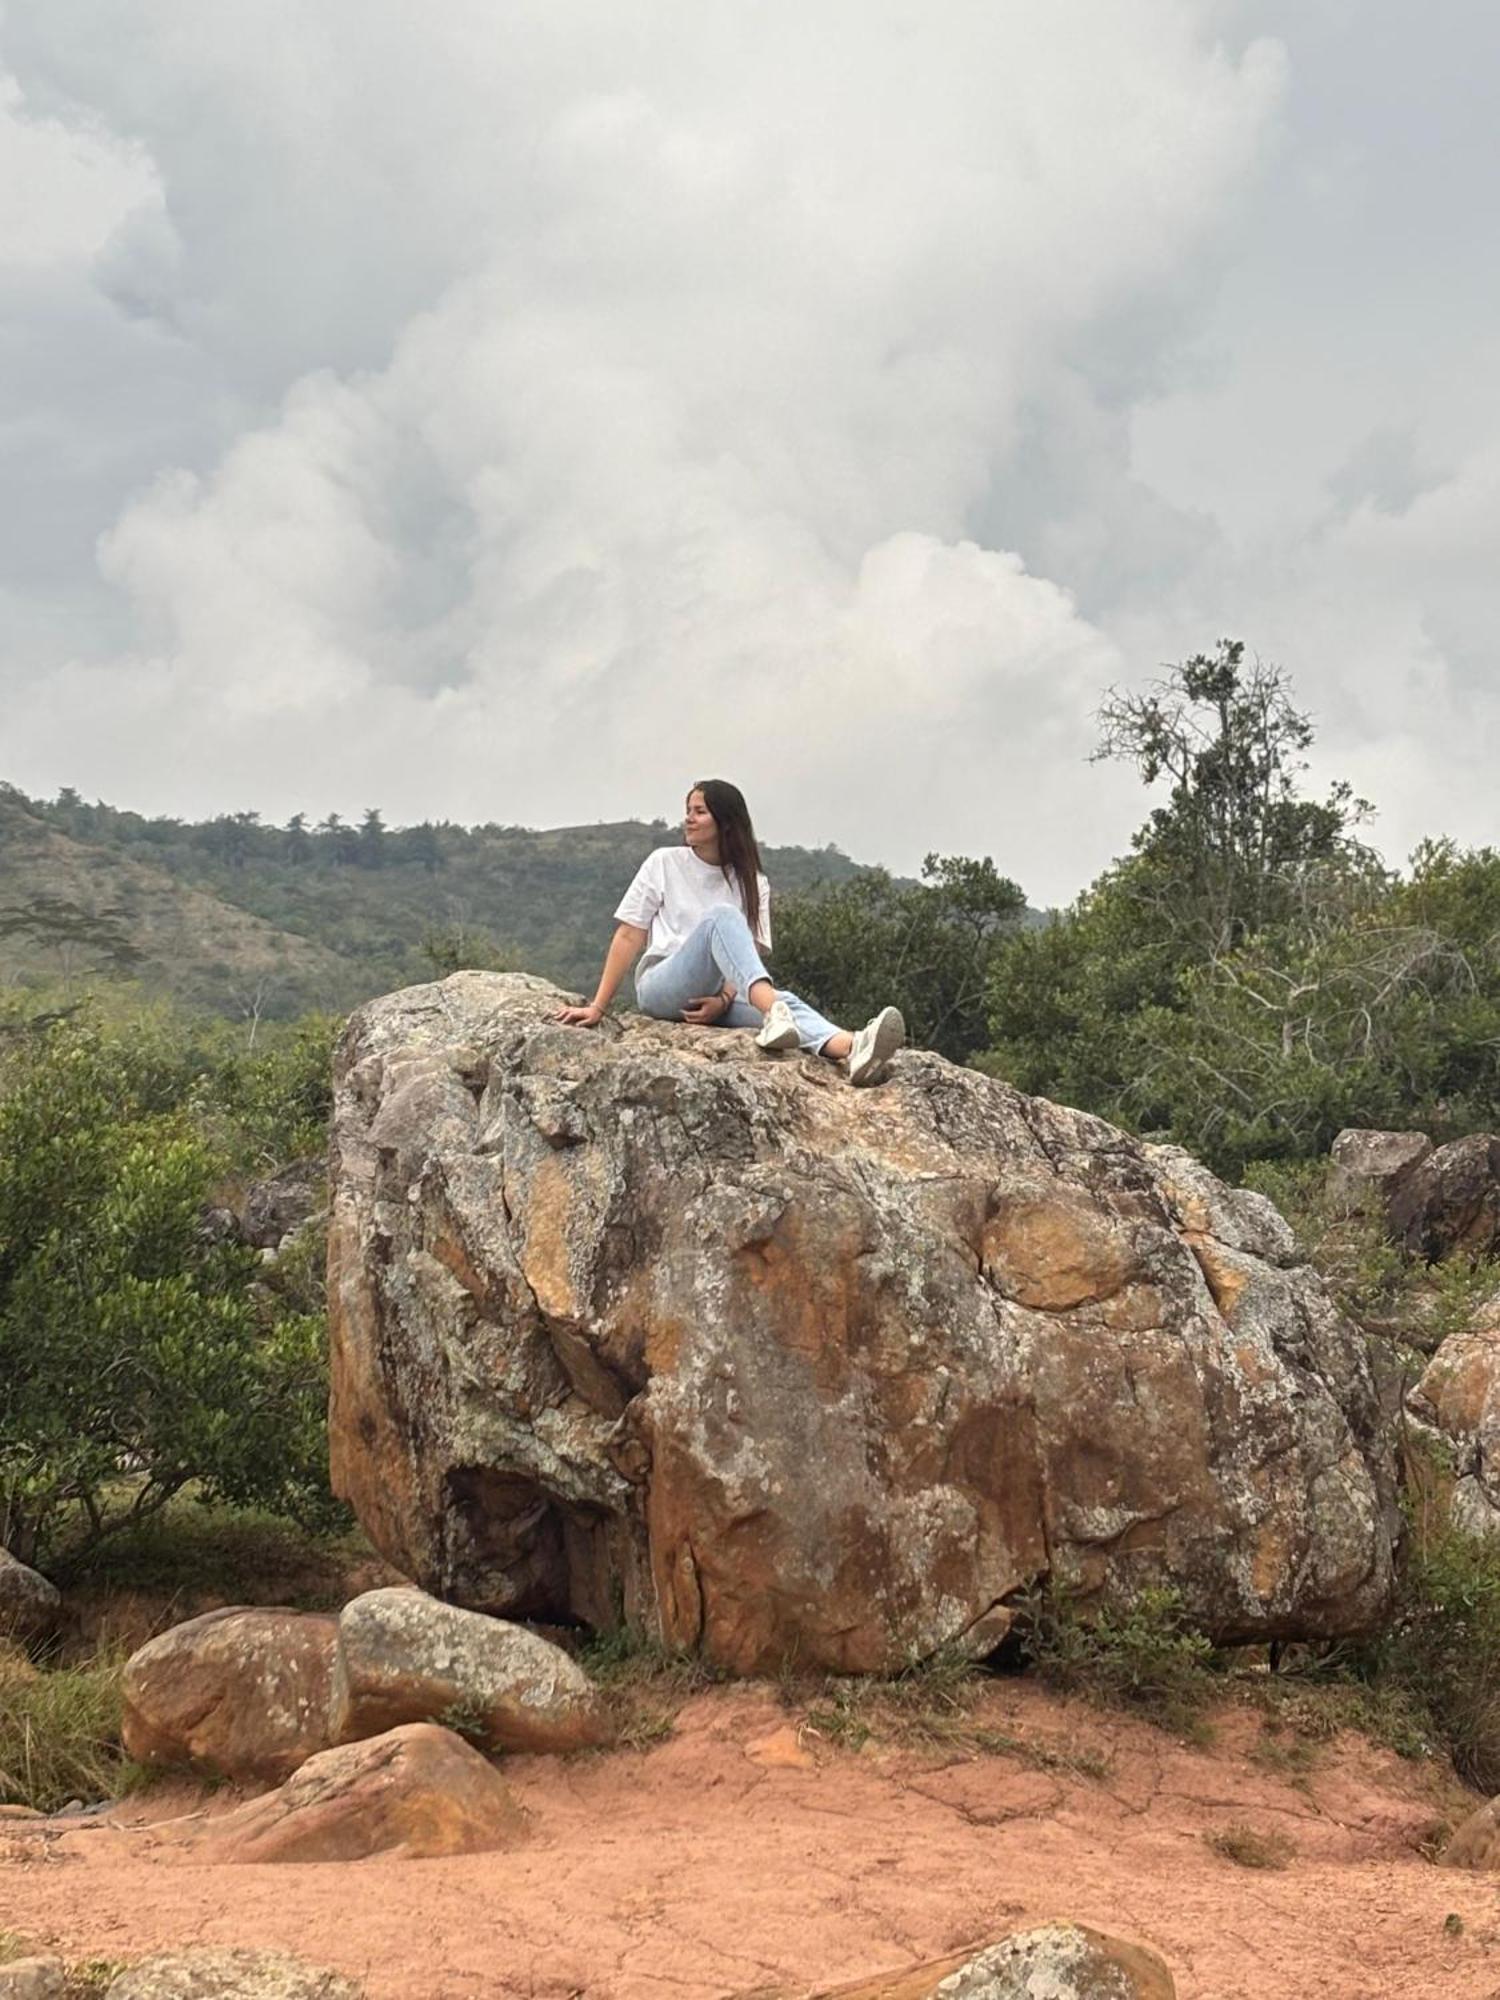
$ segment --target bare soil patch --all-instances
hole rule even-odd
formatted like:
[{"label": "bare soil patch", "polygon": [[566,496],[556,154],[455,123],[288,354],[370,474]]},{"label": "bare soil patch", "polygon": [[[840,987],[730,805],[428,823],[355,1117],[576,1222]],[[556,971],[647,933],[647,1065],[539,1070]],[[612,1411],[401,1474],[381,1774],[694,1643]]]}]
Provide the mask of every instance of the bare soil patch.
[{"label": "bare soil patch", "polygon": [[[986,1686],[957,1742],[832,1739],[769,1687],[710,1688],[687,1701],[670,1738],[647,1749],[506,1760],[502,1768],[530,1822],[530,1840],[515,1852],[418,1862],[230,1866],[199,1861],[181,1847],[182,1814],[216,1814],[234,1795],[161,1791],[84,1824],[0,1822],[0,1927],[73,1959],[128,1959],[171,1944],[279,1947],[362,1978],[375,2000],[715,2000],[727,1995],[795,1995],[905,1967],[1047,1917],[1068,1916],[1155,1947],[1173,1968],[1182,2000],[1250,2000],[1318,1993],[1339,2000],[1495,2000],[1500,1993],[1500,1879],[1435,1868],[1427,1857],[1437,1823],[1456,1820],[1473,1801],[1435,1771],[1343,1735],[1291,1771],[1262,1756],[1263,1718],[1246,1708],[1220,1716],[1210,1747],[1182,1744],[1141,1722],[1056,1698],[1026,1682]],[[1212,1836],[1248,1827],[1287,1856],[1276,1870],[1245,1868],[1213,1849]]]}]

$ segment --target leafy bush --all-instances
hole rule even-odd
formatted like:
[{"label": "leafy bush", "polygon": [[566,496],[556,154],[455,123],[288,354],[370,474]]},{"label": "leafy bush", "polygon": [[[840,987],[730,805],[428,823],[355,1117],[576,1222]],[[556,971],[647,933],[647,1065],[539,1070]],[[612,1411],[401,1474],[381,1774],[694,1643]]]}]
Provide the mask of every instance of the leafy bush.
[{"label": "leafy bush", "polygon": [[1021,1610],[1017,1630],[1022,1652],[1043,1678],[1065,1692],[1076,1692],[1102,1703],[1136,1709],[1164,1726],[1191,1734],[1197,1729],[1199,1712],[1222,1691],[1223,1682],[1214,1671],[1215,1650],[1209,1639],[1189,1621],[1180,1593],[1170,1586],[1144,1589],[1124,1608],[1085,1609],[1067,1592],[1056,1588],[1034,1594]]},{"label": "leafy bush", "polygon": [[1500,1543],[1464,1533],[1447,1522],[1445,1505],[1414,1526],[1393,1620],[1358,1663],[1375,1688],[1401,1690],[1430,1715],[1435,1737],[1445,1745],[1460,1776],[1487,1794],[1500,1792]]},{"label": "leafy bush", "polygon": [[201,1116],[220,1125],[231,1137],[238,1165],[263,1171],[288,1161],[324,1153],[331,1106],[331,1073],[333,1046],[342,1021],[334,1015],[314,1014],[284,1028],[271,1025],[257,1051],[237,1050],[221,1057],[196,1083],[194,1101]]},{"label": "leafy bush", "polygon": [[991,861],[927,856],[921,884],[896,882],[881,868],[865,871],[850,881],[816,888],[776,904],[776,976],[845,1027],[856,1027],[881,1006],[892,1003],[902,1009],[912,1041],[962,1063],[986,1039],[986,990],[990,967],[1000,943],[1025,917],[1027,904],[1018,885],[998,873]]},{"label": "leafy bush", "polygon": [[199,1220],[210,1187],[225,1166],[192,1120],[192,1084],[149,1034],[104,1030],[85,1019],[69,1019],[11,1044],[0,1071],[0,1541],[28,1562],[54,1554],[65,1529],[70,1544],[85,1544],[158,1507],[192,1480],[208,1495],[293,1509],[326,1504],[323,1333],[318,1316],[287,1311],[257,1282],[259,1260],[240,1246],[207,1240]]},{"label": "leafy bush", "polygon": [[1380,1212],[1349,1207],[1329,1195],[1326,1161],[1310,1162],[1256,1161],[1247,1168],[1242,1184],[1269,1197],[1290,1224],[1300,1248],[1329,1287],[1341,1309],[1361,1325],[1403,1345],[1430,1353],[1451,1333],[1470,1326],[1476,1310],[1500,1291],[1500,1260],[1456,1256],[1434,1266],[1408,1256],[1391,1241]]}]

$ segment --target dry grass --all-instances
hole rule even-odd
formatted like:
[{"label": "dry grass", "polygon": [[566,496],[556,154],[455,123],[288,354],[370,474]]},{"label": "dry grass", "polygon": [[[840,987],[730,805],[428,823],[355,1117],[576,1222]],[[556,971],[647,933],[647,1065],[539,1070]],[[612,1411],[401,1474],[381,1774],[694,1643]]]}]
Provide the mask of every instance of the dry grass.
[{"label": "dry grass", "polygon": [[1264,1832],[1244,1822],[1236,1822],[1204,1834],[1205,1844],[1221,1858],[1243,1868],[1265,1870],[1278,1870],[1286,1867],[1295,1853],[1294,1845],[1286,1836],[1276,1831]]},{"label": "dry grass", "polygon": [[0,1655],[0,1802],[53,1812],[76,1798],[86,1804],[119,1795],[127,1772],[119,1747],[120,1683],[124,1655],[106,1653],[83,1665],[37,1669],[17,1655]]},{"label": "dry grass", "polygon": [[672,1652],[624,1631],[599,1637],[583,1649],[581,1663],[603,1692],[612,1722],[610,1747],[638,1751],[648,1749],[672,1737],[677,1713],[690,1697],[723,1677],[697,1656]]},{"label": "dry grass", "polygon": [[824,1740],[855,1752],[870,1744],[1016,1758],[1034,1766],[1098,1780],[1109,1774],[1111,1757],[1097,1746],[1079,1745],[1063,1750],[994,1725],[987,1717],[986,1693],[995,1686],[993,1677],[960,1654],[942,1653],[893,1677],[829,1677],[811,1686],[785,1681],[780,1692],[785,1705],[806,1708],[806,1728]]}]

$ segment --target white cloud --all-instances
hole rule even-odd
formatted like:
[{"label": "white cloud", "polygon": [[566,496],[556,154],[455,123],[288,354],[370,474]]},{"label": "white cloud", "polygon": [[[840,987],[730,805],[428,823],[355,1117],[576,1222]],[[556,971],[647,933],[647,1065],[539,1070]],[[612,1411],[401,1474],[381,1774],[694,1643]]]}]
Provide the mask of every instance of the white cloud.
[{"label": "white cloud", "polygon": [[0,256],[8,269],[82,261],[94,256],[127,218],[140,209],[159,210],[161,190],[145,150],[105,132],[52,117],[29,115],[17,79],[0,68]]},{"label": "white cloud", "polygon": [[[990,850],[1037,895],[1065,895],[1120,842],[1124,791],[1080,772],[1098,689],[1127,669],[1116,647],[1035,564],[1082,546],[1029,514],[1014,477],[1038,428],[1089,440],[1159,368],[1161,340],[1208,279],[1201,259],[1242,200],[1278,111],[1283,61],[1273,42],[1226,53],[1189,2],[789,6],[538,4],[506,11],[464,0],[419,17],[393,4],[267,0],[251,37],[244,12],[143,0],[127,41],[88,35],[85,0],[12,5],[6,27],[40,92],[93,105],[160,173],[170,227],[117,236],[103,270],[110,293],[206,358],[228,396],[264,411],[217,459],[162,474],[103,534],[100,563],[134,608],[129,649],[42,680],[12,708],[20,781],[43,766],[65,781],[193,811],[241,801],[278,815],[301,805],[550,821],[672,808],[685,782],[711,768],[745,782],[767,837],[826,839],[909,866],[926,847]],[[1196,545],[1193,524],[1156,502],[1137,546]]]}]

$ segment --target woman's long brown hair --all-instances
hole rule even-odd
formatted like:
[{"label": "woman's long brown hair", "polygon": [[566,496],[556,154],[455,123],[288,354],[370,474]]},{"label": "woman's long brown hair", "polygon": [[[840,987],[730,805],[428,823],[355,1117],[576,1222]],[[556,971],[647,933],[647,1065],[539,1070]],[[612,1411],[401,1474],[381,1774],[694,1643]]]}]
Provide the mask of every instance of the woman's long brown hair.
[{"label": "woman's long brown hair", "polygon": [[719,837],[720,863],[727,881],[737,891],[752,935],[758,933],[761,915],[759,885],[762,864],[745,797],[735,785],[720,779],[698,781],[691,789],[699,792],[716,824]]}]

